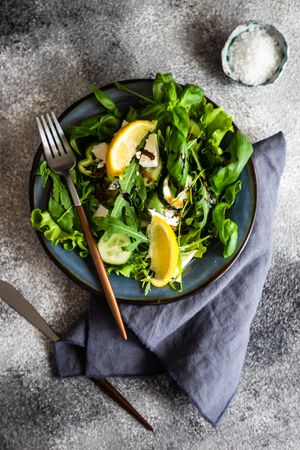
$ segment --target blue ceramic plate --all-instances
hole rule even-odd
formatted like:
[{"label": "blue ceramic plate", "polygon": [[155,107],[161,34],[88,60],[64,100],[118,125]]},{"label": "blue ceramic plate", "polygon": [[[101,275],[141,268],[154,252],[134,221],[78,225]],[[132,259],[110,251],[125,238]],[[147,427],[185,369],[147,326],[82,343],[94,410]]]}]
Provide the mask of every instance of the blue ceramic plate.
[{"label": "blue ceramic plate", "polygon": [[[238,224],[239,236],[236,250],[233,256],[227,259],[222,258],[222,246],[216,242],[211,245],[202,259],[193,259],[184,272],[183,279],[183,292],[179,293],[166,286],[162,288],[152,288],[150,293],[146,297],[141,287],[140,282],[114,274],[110,274],[110,280],[116,296],[123,303],[150,303],[154,304],[175,301],[183,298],[218,279],[234,262],[244,247],[251,232],[255,216],[256,206],[256,178],[253,164],[251,159],[241,174],[242,189],[230,211],[230,217]],[[54,246],[38,231],[39,239],[50,258],[73,280],[80,285],[90,291],[97,293],[101,292],[101,286],[98,280],[91,258],[83,259],[74,251],[70,252],[64,250],[60,245]],[[68,125],[78,123],[85,118],[103,111],[100,104],[96,101],[93,94],[91,94],[78,101],[64,112],[59,119],[64,130]],[[40,178],[35,174],[40,162],[44,159],[42,147],[40,145],[33,162],[30,181],[30,209],[39,208],[43,210],[47,209],[49,189],[42,190]],[[113,84],[103,88],[117,104],[120,110],[125,110],[130,105],[134,106],[137,102],[136,98],[129,94],[118,90]],[[124,83],[129,85],[133,89],[145,95],[150,95],[152,91],[152,80],[137,80]]]}]

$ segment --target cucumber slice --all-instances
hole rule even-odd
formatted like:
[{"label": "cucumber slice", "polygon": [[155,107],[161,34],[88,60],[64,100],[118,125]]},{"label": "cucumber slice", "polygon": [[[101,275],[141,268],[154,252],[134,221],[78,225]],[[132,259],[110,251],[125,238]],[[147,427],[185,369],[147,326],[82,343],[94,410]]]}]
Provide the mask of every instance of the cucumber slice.
[{"label": "cucumber slice", "polygon": [[162,171],[162,167],[163,167],[161,159],[159,159],[159,162],[157,167],[151,168],[144,168],[140,166],[141,174],[142,174],[144,183],[146,187],[151,187],[153,188],[157,183],[160,177]]},{"label": "cucumber slice", "polygon": [[104,262],[115,265],[122,265],[127,262],[131,255],[131,251],[124,250],[123,247],[128,246],[131,242],[130,238],[126,235],[121,233],[114,233],[108,240],[104,241],[103,237],[99,240],[98,244],[98,248],[101,256]]}]

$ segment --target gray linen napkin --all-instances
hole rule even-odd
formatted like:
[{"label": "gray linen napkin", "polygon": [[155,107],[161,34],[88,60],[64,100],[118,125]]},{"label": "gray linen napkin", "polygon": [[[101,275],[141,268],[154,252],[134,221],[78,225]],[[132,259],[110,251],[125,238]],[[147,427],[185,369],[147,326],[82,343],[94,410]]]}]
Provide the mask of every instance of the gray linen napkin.
[{"label": "gray linen napkin", "polygon": [[254,161],[258,182],[258,199],[256,220],[251,235],[245,248],[231,268],[216,282],[182,301],[168,305],[150,306],[120,305],[122,316],[128,328],[132,331],[127,342],[121,340],[105,303],[96,297],[91,297],[88,318],[82,317],[64,339],[56,343],[55,350],[58,372],[61,377],[74,376],[84,374],[91,377],[124,376],[134,376],[158,373],[166,370],[189,396],[206,419],[215,425],[223,414],[238,385],[248,343],[250,326],[258,305],[269,266],[271,257],[272,220],[275,212],[279,183],[285,160],[285,140],[281,132],[254,145]]}]

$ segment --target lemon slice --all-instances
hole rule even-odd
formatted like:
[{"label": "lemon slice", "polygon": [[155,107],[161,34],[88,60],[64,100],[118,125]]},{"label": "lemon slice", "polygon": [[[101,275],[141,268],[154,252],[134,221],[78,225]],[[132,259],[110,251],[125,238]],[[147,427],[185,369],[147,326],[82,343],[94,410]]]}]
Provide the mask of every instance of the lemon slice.
[{"label": "lemon slice", "polygon": [[147,135],[155,129],[157,123],[156,121],[140,120],[132,122],[122,128],[116,133],[109,146],[106,156],[106,166],[108,174],[114,176],[119,176],[129,164],[136,151],[137,148],[140,143]]},{"label": "lemon slice", "polygon": [[149,255],[151,259],[151,268],[155,273],[155,277],[150,280],[153,286],[160,287],[165,286],[172,278],[177,267],[179,254],[179,250],[176,237],[170,225],[165,220],[158,216],[154,215],[150,224],[148,233],[149,233],[150,244],[149,251]]}]

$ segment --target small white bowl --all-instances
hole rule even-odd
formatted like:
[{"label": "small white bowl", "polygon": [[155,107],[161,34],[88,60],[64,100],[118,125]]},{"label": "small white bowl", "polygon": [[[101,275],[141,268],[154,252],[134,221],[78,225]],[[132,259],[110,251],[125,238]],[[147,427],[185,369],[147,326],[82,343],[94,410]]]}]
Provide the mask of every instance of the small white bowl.
[{"label": "small white bowl", "polygon": [[[250,87],[263,86],[272,83],[279,78],[283,71],[288,59],[288,46],[286,41],[284,37],[274,26],[267,24],[262,24],[253,20],[237,27],[233,31],[229,36],[222,50],[221,57],[222,61],[222,65],[224,73],[233,80],[242,85]],[[230,61],[230,48],[233,43],[238,36],[255,28],[266,30],[275,40],[278,44],[281,50],[281,59],[279,64],[277,68],[272,77],[265,81],[265,82],[258,85],[252,85],[244,83],[240,80],[233,78],[232,73],[232,67]]]}]

